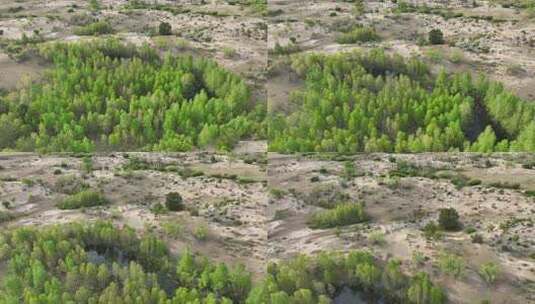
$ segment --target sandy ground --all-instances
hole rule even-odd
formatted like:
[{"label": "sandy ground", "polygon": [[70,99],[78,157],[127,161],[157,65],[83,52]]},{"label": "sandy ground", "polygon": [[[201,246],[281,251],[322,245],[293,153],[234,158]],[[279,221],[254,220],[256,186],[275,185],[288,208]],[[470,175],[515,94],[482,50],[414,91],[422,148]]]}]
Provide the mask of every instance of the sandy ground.
[{"label": "sandy ground", "polygon": [[[266,236],[264,209],[267,203],[264,155],[256,154],[233,156],[200,153],[182,154],[133,153],[121,154],[96,155],[92,157],[93,170],[89,172],[84,171],[81,158],[61,155],[42,156],[31,154],[1,155],[0,160],[1,169],[0,201],[9,203],[9,208],[0,207],[0,211],[12,214],[16,218],[1,224],[4,228],[25,225],[46,225],[81,220],[109,219],[118,225],[128,225],[143,233],[154,231],[167,241],[176,254],[188,247],[211,258],[231,263],[243,263],[258,276],[264,271]],[[60,210],[54,205],[66,196],[70,188],[65,184],[84,184],[101,191],[111,202],[110,206],[71,210]],[[157,204],[165,202],[165,195],[170,192],[180,192],[186,206],[197,210],[198,216],[187,211],[158,214],[150,210]],[[139,170],[124,169],[133,157],[154,165],[153,169]],[[181,224],[183,232],[179,235],[167,235],[162,227],[166,223]],[[207,226],[209,235],[206,240],[198,240],[194,235],[198,226]],[[182,177],[175,171],[184,169],[202,172],[203,176],[191,177]],[[154,168],[172,168],[173,172]],[[233,180],[226,176],[237,175]]]},{"label": "sandy ground", "polygon": [[[270,259],[285,259],[298,253],[312,254],[324,250],[368,249],[381,257],[394,257],[400,259],[407,271],[426,269],[447,291],[452,303],[477,303],[487,297],[494,303],[532,303],[535,289],[535,229],[533,225],[535,218],[534,198],[525,195],[525,190],[534,190],[535,170],[521,166],[533,161],[533,155],[506,155],[489,157],[472,154],[366,155],[348,156],[332,155],[290,156],[270,154],[268,174],[270,191],[268,249]],[[338,201],[363,202],[370,220],[365,223],[330,229],[310,229],[307,222],[311,214],[322,209],[318,203]],[[428,241],[420,230],[429,222],[438,218],[439,209],[453,207],[459,212],[463,227],[474,227],[483,238],[483,244],[472,243],[471,235],[463,231],[444,233],[442,240]],[[453,172],[482,180],[481,185],[465,187],[458,189],[446,178],[433,179],[420,176],[398,178],[395,184],[390,182],[389,174],[401,160],[424,167],[433,168],[438,172]],[[438,257],[445,252],[458,255],[463,258],[466,267],[463,276],[456,279],[441,272],[437,266]],[[488,262],[498,263],[502,271],[498,280],[493,286],[488,286],[478,274],[480,265]],[[345,158],[355,164],[358,177],[346,178],[343,174],[344,162],[336,159]],[[510,182],[521,183],[518,190],[497,188],[489,185],[496,182]],[[424,265],[415,267],[411,257],[417,251],[427,258]],[[369,237],[371,233],[380,233],[384,239],[384,244],[374,244]]]},{"label": "sandy ground", "polygon": [[[161,48],[163,52],[188,53],[210,57],[229,69],[243,76],[255,89],[255,95],[259,100],[265,99],[265,78],[264,71],[267,64],[267,51],[265,45],[267,37],[267,26],[264,19],[250,8],[239,5],[230,5],[225,1],[206,1],[206,5],[198,1],[146,1],[150,4],[164,4],[176,11],[157,10],[150,7],[138,9],[127,8],[128,0],[100,0],[101,6],[98,11],[91,10],[86,1],[67,1],[19,0],[17,1],[0,1],[0,8],[0,40],[7,41],[21,39],[23,35],[34,37],[36,33],[46,41],[71,41],[82,39],[73,33],[77,27],[99,20],[107,20],[112,26],[115,32],[113,35],[125,41],[141,44],[148,43]],[[23,72],[34,72],[38,69],[23,62],[16,63],[5,59],[5,55],[0,53],[0,87],[13,88],[20,79]],[[173,36],[163,37],[148,35],[157,28],[160,22],[167,22],[172,25]],[[224,49],[232,50],[231,55],[225,55]],[[169,40],[163,45],[156,45],[163,40]],[[6,75],[11,75],[8,80]]]},{"label": "sandy ground", "polygon": [[[450,71],[467,71],[474,74],[483,74],[500,81],[520,96],[528,100],[535,100],[535,19],[529,19],[525,12],[514,9],[490,5],[488,1],[477,1],[478,7],[472,7],[471,1],[405,1],[416,4],[447,9],[454,13],[462,13],[463,17],[446,19],[439,15],[416,13],[394,13],[395,4],[390,1],[365,1],[365,13],[357,17],[353,11],[353,4],[340,1],[317,0],[311,1],[300,1],[270,0],[269,11],[268,49],[273,49],[276,43],[285,46],[293,40],[302,52],[321,52],[332,53],[357,49],[367,49],[377,47],[406,56],[418,56],[434,65],[436,71],[443,67]],[[382,38],[381,42],[343,45],[336,43],[335,39],[341,28],[352,25],[364,25],[373,26]],[[436,46],[418,46],[418,37],[427,37],[428,32],[435,28],[442,30],[446,41],[446,45]],[[267,101],[271,107],[286,110],[283,100],[276,93]],[[274,55],[269,58],[273,66],[279,66],[280,57]],[[438,53],[439,61],[429,59],[429,52]],[[482,51],[473,45],[489,48],[488,52]],[[276,84],[280,75],[268,80]],[[490,21],[483,18],[494,18]]]}]

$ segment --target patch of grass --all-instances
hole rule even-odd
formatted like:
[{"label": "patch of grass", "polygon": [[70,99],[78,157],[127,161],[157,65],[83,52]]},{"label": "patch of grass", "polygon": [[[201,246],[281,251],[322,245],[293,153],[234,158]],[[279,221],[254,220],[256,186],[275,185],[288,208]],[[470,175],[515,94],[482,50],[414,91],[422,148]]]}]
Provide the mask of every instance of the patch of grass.
[{"label": "patch of grass", "polygon": [[22,183],[28,187],[33,187],[31,186],[35,185],[35,180],[34,180],[27,178],[23,178],[21,181]]},{"label": "patch of grass", "polygon": [[237,53],[237,52],[234,48],[228,47],[224,47],[223,49],[223,53],[225,58],[232,58],[236,57]]},{"label": "patch of grass", "polygon": [[109,202],[102,193],[92,190],[85,190],[70,196],[65,199],[57,204],[58,209],[78,209],[84,207],[89,207],[107,205]]},{"label": "patch of grass", "polygon": [[281,189],[271,188],[269,191],[271,196],[276,199],[280,199],[286,195],[287,193],[286,191]]},{"label": "patch of grass", "polygon": [[366,221],[368,220],[368,218],[364,211],[364,205],[361,203],[343,203],[339,204],[332,209],[318,212],[312,215],[308,222],[310,227],[316,229],[323,229],[336,227],[350,225]]}]

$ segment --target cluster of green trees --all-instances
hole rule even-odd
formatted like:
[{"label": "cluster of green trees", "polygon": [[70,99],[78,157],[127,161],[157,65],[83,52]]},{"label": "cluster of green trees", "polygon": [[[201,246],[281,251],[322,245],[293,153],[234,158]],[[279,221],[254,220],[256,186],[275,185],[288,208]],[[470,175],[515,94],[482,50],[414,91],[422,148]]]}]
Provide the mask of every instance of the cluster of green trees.
[{"label": "cluster of green trees", "polygon": [[59,44],[44,44],[39,49],[40,56],[54,64],[41,82],[27,84],[22,89],[0,97],[0,149],[13,149],[25,151],[57,151],[132,150],[184,151],[211,146],[221,149],[230,149],[239,139],[264,136],[263,127],[265,105],[260,104],[254,105],[249,88],[242,79],[217,65],[214,61],[188,56],[161,56],[149,46],[137,47],[111,39],[81,43]]},{"label": "cluster of green trees", "polygon": [[305,80],[304,88],[293,92],[290,98],[296,110],[289,115],[285,113],[276,113],[270,117],[268,134],[271,151],[288,152],[376,152],[472,151],[479,152],[504,151],[535,151],[535,104],[526,102],[507,90],[501,84],[482,78],[474,79],[467,73],[449,75],[443,71],[435,76],[431,74],[426,64],[416,58],[406,59],[398,55],[388,55],[381,49],[375,49],[368,52],[355,52],[330,55],[312,53],[293,57],[292,64],[293,71]]},{"label": "cluster of green trees", "polygon": [[390,260],[384,265],[375,260],[369,252],[363,251],[353,251],[346,255],[332,252],[324,252],[314,257],[310,257],[302,255],[288,261],[279,263],[273,263],[268,266],[268,273],[266,279],[252,290],[246,304],[268,303],[277,304],[297,303],[304,304],[327,304],[333,301],[344,287],[360,291],[367,299],[369,303],[377,303],[381,300],[385,303],[404,303],[435,304],[446,303],[447,299],[445,293],[438,287],[433,284],[426,273],[421,272],[412,277],[408,277],[402,273],[400,261]]},{"label": "cluster of green trees", "polygon": [[187,250],[180,253],[178,257],[171,255],[166,245],[151,233],[139,236],[129,227],[117,228],[109,222],[99,221],[89,224],[74,223],[50,226],[44,228],[24,227],[3,231],[0,235],[0,263],[6,265],[0,285],[0,303],[78,303],[120,304],[139,303],[170,304],[216,304],[245,303],[249,304],[330,303],[344,287],[359,291],[371,299],[382,299],[389,303],[445,303],[446,297],[442,290],[434,285],[426,273],[419,273],[410,278],[402,273],[399,260],[391,260],[384,264],[376,260],[369,252],[356,251],[346,254],[327,252],[312,257],[303,255],[283,262],[269,264],[266,277],[259,283],[253,286],[251,275],[242,265],[230,267],[223,263],[216,264]]},{"label": "cluster of green trees", "polygon": [[167,246],[153,235],[138,237],[133,229],[127,227],[118,229],[108,222],[97,222],[89,225],[71,224],[40,229],[26,227],[4,232],[0,236],[0,261],[7,263],[7,274],[3,275],[0,291],[0,303],[78,303],[124,304],[133,303],[175,304],[215,304],[244,303],[251,289],[251,274],[241,266],[230,268],[223,264],[215,264],[186,250],[176,259],[170,255]]}]

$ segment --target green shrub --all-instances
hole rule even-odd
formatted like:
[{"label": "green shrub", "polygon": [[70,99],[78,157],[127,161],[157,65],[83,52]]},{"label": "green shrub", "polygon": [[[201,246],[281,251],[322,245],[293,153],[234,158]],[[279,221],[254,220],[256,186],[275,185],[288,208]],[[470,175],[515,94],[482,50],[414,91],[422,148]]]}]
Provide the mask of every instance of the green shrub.
[{"label": "green shrub", "polygon": [[170,221],[162,224],[162,227],[166,235],[173,238],[177,238],[183,235],[184,227],[179,223],[178,223]]},{"label": "green shrub", "polygon": [[84,207],[102,206],[108,204],[109,202],[103,195],[102,193],[92,190],[84,190],[80,192],[70,196],[65,199],[56,205],[60,209],[76,209]]},{"label": "green shrub", "polygon": [[488,262],[481,265],[479,271],[480,276],[484,279],[486,283],[490,285],[494,283],[497,279],[499,274],[500,274],[500,267],[496,264],[492,262]]},{"label": "green shrub", "polygon": [[432,221],[427,224],[426,224],[422,230],[425,238],[431,240],[437,240],[441,238],[442,238],[442,233],[439,226],[433,221]]},{"label": "green shrub", "polygon": [[183,199],[181,195],[179,193],[175,192],[171,192],[166,195],[165,205],[166,207],[169,211],[180,211],[184,210],[185,207],[183,203]]},{"label": "green shrub", "polygon": [[444,44],[444,39],[442,31],[439,29],[434,29],[429,32],[428,37],[429,43],[435,45],[440,44]]},{"label": "green shrub", "polygon": [[110,23],[106,21],[98,21],[76,29],[75,28],[74,33],[77,35],[83,36],[102,35],[109,34],[113,33],[113,29]]},{"label": "green shrub", "polygon": [[311,219],[309,221],[309,226],[313,228],[325,229],[339,226],[343,226],[350,225],[362,222],[368,220],[367,216],[364,211],[364,206],[360,203],[345,203],[336,205],[333,209],[318,212],[312,215]]},{"label": "green shrub", "polygon": [[447,231],[455,231],[460,229],[461,228],[461,224],[459,221],[459,215],[457,211],[453,208],[443,208],[445,209],[440,209],[439,220],[439,224],[441,228]]},{"label": "green shrub", "polygon": [[438,287],[434,286],[430,279],[428,274],[423,272],[418,272],[415,276],[411,281],[410,287],[407,292],[407,295],[411,303],[426,304],[441,304],[447,302],[447,298],[445,293]]},{"label": "green shrub", "polygon": [[444,253],[446,254],[442,254],[439,258],[438,265],[442,272],[457,278],[462,277],[465,267],[464,261],[461,257],[451,254]]},{"label": "green shrub", "polygon": [[159,25],[158,31],[160,35],[171,35],[172,33],[172,27],[169,23],[165,22],[161,22]]},{"label": "green shrub", "polygon": [[349,32],[340,34],[336,39],[336,42],[342,44],[351,44],[359,42],[371,42],[380,40],[380,36],[376,32],[374,28],[370,27],[357,27]]},{"label": "green shrub", "polygon": [[196,239],[202,241],[206,240],[208,236],[208,226],[205,224],[200,224],[194,229],[193,234]]}]

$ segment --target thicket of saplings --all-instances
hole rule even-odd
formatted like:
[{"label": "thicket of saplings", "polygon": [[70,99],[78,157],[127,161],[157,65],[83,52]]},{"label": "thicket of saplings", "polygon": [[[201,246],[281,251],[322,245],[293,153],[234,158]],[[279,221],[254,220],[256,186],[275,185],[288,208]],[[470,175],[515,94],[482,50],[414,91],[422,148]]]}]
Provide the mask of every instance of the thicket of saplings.
[{"label": "thicket of saplings", "polygon": [[241,265],[230,267],[223,263],[214,263],[185,249],[175,258],[164,243],[150,233],[140,236],[130,227],[116,228],[109,222],[98,221],[90,224],[73,223],[42,228],[26,227],[3,231],[0,235],[0,263],[6,265],[0,289],[0,303],[108,303],[118,304],[141,303],[168,304],[265,303],[329,303],[343,287],[358,289],[371,298],[384,297],[390,303],[444,303],[445,296],[441,289],[433,285],[426,274],[420,273],[410,279],[401,272],[399,262],[391,260],[383,267],[370,253],[358,251],[343,255],[336,253],[324,253],[314,258],[301,256],[286,262],[269,265],[267,277],[257,286],[253,287],[250,273]]},{"label": "thicket of saplings", "polygon": [[19,90],[0,96],[0,149],[11,149],[23,151],[62,151],[127,150],[184,151],[211,146],[224,150],[229,149],[241,138],[264,137],[262,123],[266,108],[260,104],[254,105],[249,88],[242,79],[219,66],[214,61],[188,56],[161,56],[147,45],[140,47],[123,43],[114,38],[89,42],[61,44],[44,44],[39,47],[39,55],[53,64],[41,81],[26,84]]},{"label": "thicket of saplings", "polygon": [[360,291],[359,297],[369,303],[426,303],[431,304],[446,303],[447,298],[444,292],[432,283],[426,273],[420,272],[410,278],[402,273],[399,261],[393,259],[384,264],[379,263],[368,251],[354,251],[344,255],[339,253],[327,252],[321,253],[314,257],[301,255],[289,261],[277,264],[273,263],[268,266],[266,279],[258,286],[253,289],[248,299],[248,303],[271,303],[276,304],[297,303],[310,304],[315,303],[325,304],[332,303],[344,288],[349,288]]},{"label": "thicket of saplings", "polygon": [[304,88],[291,93],[290,100],[295,109],[291,114],[279,113],[270,117],[268,134],[271,151],[288,152],[320,151],[325,152],[376,152],[471,151],[483,152],[500,151],[535,151],[535,104],[522,100],[500,84],[483,78],[473,79],[468,73],[448,74],[443,71],[434,76],[426,64],[415,58],[405,59],[398,55],[388,55],[381,49],[375,49],[368,52],[354,52],[331,55],[319,54],[303,54],[292,58],[292,71],[305,80]]},{"label": "thicket of saplings", "polygon": [[151,234],[139,238],[133,229],[126,227],[118,230],[109,222],[97,222],[89,225],[71,224],[40,229],[26,227],[3,233],[0,237],[0,257],[7,265],[7,273],[3,274],[2,285],[0,289],[0,303],[107,303],[111,304],[146,303],[164,304],[211,303],[244,303],[251,289],[251,275],[243,266],[229,267],[222,263],[216,264],[184,250],[178,259],[173,258],[165,244]]}]

